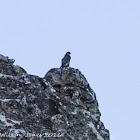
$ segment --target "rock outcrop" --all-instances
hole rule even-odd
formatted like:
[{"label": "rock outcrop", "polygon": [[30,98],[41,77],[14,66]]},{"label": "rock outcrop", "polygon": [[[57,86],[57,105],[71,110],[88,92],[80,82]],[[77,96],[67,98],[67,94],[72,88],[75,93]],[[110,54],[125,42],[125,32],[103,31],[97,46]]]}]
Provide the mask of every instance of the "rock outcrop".
[{"label": "rock outcrop", "polygon": [[13,64],[14,60],[4,56],[0,54],[0,139],[7,140],[72,140],[109,140],[109,132],[104,126],[100,119],[101,114],[98,107],[98,102],[95,93],[91,88],[86,79],[81,73],[78,69],[70,68],[58,68],[52,69],[42,78],[34,75],[30,75],[22,68]]}]

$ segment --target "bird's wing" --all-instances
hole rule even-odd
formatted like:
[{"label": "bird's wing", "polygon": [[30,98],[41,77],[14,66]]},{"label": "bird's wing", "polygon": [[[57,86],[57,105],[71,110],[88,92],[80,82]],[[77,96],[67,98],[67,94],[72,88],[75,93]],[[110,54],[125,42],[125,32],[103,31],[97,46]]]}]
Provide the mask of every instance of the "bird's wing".
[{"label": "bird's wing", "polygon": [[70,56],[65,56],[62,60],[62,65],[64,65],[70,62]]}]

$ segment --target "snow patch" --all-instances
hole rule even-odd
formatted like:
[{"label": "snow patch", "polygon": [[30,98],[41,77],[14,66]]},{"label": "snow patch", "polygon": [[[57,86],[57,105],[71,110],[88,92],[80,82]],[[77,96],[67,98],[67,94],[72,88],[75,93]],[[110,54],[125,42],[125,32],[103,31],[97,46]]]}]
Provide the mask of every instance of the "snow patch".
[{"label": "snow patch", "polygon": [[6,88],[7,87],[0,87],[1,90],[2,88],[2,90]]},{"label": "snow patch", "polygon": [[19,77],[8,75],[0,73],[0,78],[5,78],[6,79],[7,78],[17,80],[18,78]]},{"label": "snow patch", "polygon": [[52,88],[49,89],[53,92],[56,92],[56,90]]},{"label": "snow patch", "polygon": [[0,59],[6,62],[8,62],[8,57],[6,57],[0,54]]},{"label": "snow patch", "polygon": [[27,104],[26,100],[26,96],[24,95],[23,99],[22,97],[22,102],[23,104]]},{"label": "snow patch", "polygon": [[76,115],[78,111],[78,109],[76,107],[73,112],[71,112],[72,115]]},{"label": "snow patch", "polygon": [[100,115],[98,114],[93,114],[95,115],[91,115],[91,116],[95,121],[99,121]]},{"label": "snow patch", "polygon": [[[15,124],[19,124],[23,121],[18,121],[7,118],[6,117],[6,116],[0,114],[0,121],[2,122],[7,126],[14,126]],[[8,121],[9,121],[9,122],[8,123]]]},{"label": "snow patch", "polygon": [[16,134],[21,133],[26,133],[25,130],[19,129],[10,129],[11,133],[12,132],[14,131]]},{"label": "snow patch", "polygon": [[88,114],[90,116],[91,113],[89,111],[85,110],[83,110],[83,114],[85,115]]},{"label": "snow patch", "polygon": [[25,83],[26,84],[31,84],[30,80],[26,77],[24,77]]},{"label": "snow patch", "polygon": [[8,102],[12,100],[17,100],[15,101],[20,102],[20,99],[0,99],[0,101],[4,102]]},{"label": "snow patch", "polygon": [[92,128],[93,132],[97,135],[98,140],[103,140],[105,139],[101,136],[100,135],[98,131],[96,130],[95,125],[91,122],[87,125]]}]

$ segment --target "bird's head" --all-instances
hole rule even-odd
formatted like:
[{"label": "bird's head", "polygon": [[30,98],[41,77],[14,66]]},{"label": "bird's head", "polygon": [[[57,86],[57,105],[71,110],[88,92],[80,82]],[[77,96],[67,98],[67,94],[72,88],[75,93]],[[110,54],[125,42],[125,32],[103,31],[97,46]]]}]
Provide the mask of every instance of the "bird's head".
[{"label": "bird's head", "polygon": [[68,52],[67,51],[66,55],[70,55],[72,53]]}]

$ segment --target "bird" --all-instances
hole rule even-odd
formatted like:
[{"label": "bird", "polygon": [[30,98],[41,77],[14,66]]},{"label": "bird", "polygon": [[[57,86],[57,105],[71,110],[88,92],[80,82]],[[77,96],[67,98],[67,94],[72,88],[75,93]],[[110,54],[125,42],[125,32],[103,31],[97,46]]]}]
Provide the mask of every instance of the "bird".
[{"label": "bird", "polygon": [[69,52],[68,51],[62,59],[61,61],[62,65],[61,63],[61,68],[65,68],[69,67],[70,63],[71,56],[69,55],[72,53]]}]

